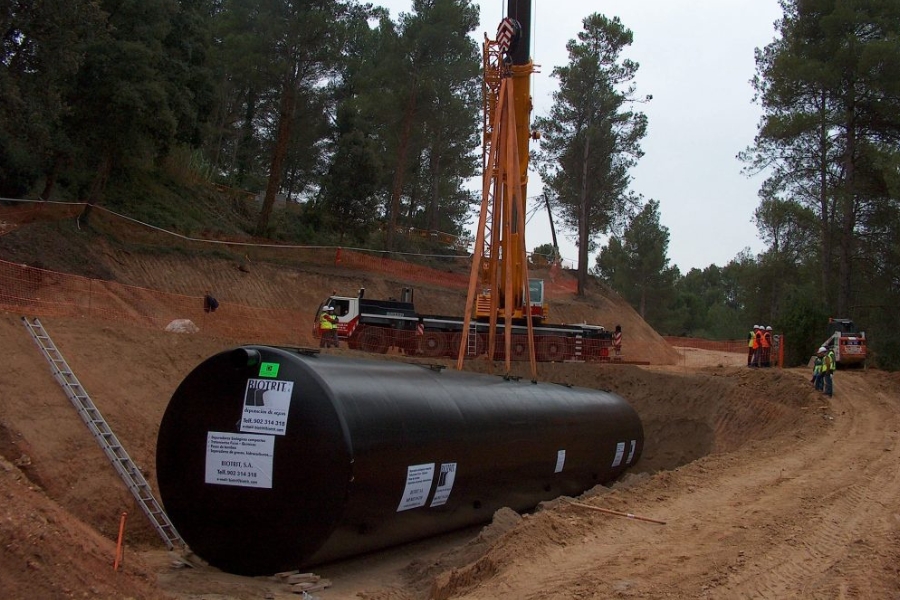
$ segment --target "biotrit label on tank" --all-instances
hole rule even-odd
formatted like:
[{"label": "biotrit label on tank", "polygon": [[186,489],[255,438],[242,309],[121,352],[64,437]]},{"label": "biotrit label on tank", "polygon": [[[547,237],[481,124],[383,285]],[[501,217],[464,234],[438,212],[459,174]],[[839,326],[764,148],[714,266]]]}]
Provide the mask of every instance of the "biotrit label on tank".
[{"label": "biotrit label on tank", "polygon": [[445,463],[441,464],[435,492],[430,506],[433,507],[446,504],[452,490],[455,478],[457,463]]},{"label": "biotrit label on tank", "polygon": [[272,489],[272,475],[275,437],[268,435],[257,435],[208,431],[207,439],[205,483]]},{"label": "biotrit label on tank", "polygon": [[251,432],[278,435],[285,435],[287,420],[294,383],[290,381],[250,378],[247,383],[240,431],[245,432]]}]

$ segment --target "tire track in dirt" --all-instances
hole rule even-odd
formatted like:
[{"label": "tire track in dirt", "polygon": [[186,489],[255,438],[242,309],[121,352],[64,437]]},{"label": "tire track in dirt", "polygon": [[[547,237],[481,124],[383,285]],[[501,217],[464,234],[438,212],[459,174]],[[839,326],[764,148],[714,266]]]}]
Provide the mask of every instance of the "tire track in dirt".
[{"label": "tire track in dirt", "polygon": [[[892,440],[895,449],[898,426],[898,415],[881,394],[874,392],[864,376],[854,373],[840,373],[844,391],[834,398],[834,426],[828,433],[802,448],[800,465],[791,465],[791,471],[804,473],[790,491],[811,503],[804,522],[802,549],[799,553],[791,538],[778,538],[756,568],[738,578],[728,587],[742,597],[797,597],[823,594],[828,597],[840,597],[846,593],[868,597],[880,597],[879,590],[869,590],[871,564],[854,558],[854,549],[869,538],[885,539],[896,529],[895,508],[888,508],[874,500],[879,496],[897,498],[900,494],[900,474],[897,469],[896,456],[886,451],[885,439]],[[762,503],[777,502],[784,492],[763,494]]]},{"label": "tire track in dirt", "polygon": [[[750,401],[747,406],[757,411],[759,431],[774,430],[780,417],[796,425],[766,438],[758,438],[732,452],[707,456],[681,468],[657,474],[631,488],[616,490],[590,503],[667,521],[665,527],[582,514],[573,509],[560,508],[535,514],[519,535],[528,537],[562,529],[571,535],[560,544],[548,533],[542,546],[516,550],[513,537],[501,542],[473,568],[476,573],[490,563],[494,574],[483,580],[456,571],[461,587],[440,597],[470,599],[662,597],[689,598],[897,598],[900,477],[896,450],[900,427],[897,389],[878,391],[883,373],[841,373],[838,394],[823,411],[824,401],[807,386],[805,369],[783,373],[798,380],[797,410],[808,418],[792,420],[786,407],[766,409],[763,401]],[[722,417],[716,428],[740,428],[742,417]],[[740,391],[730,401],[742,402]]]}]

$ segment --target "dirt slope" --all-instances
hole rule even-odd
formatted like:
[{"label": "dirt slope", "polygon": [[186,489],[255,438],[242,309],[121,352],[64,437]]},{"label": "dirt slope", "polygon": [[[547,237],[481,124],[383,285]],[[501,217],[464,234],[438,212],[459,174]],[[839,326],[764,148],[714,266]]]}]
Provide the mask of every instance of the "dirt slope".
[{"label": "dirt slope", "polygon": [[[343,295],[355,295],[362,286],[370,298],[398,297],[404,287],[414,288],[416,309],[423,314],[462,315],[466,301],[466,289],[442,285],[443,270],[435,269],[430,278],[408,281],[390,271],[371,272],[334,261],[334,249],[300,250],[291,247],[257,249],[269,262],[259,260],[246,248],[225,251],[215,244],[169,247],[176,242],[158,232],[138,232],[140,244],[127,245],[108,236],[90,235],[71,230],[64,222],[28,224],[0,237],[0,259],[88,277],[109,279],[129,286],[199,298],[209,289],[222,304],[219,320],[228,319],[228,305],[292,311],[296,316],[297,328],[307,333],[319,303],[333,291]],[[549,293],[550,321],[557,323],[591,323],[613,330],[616,325],[623,326],[625,359],[656,364],[675,364],[679,355],[619,296],[592,280],[583,299],[568,293]],[[114,299],[116,312],[161,315],[160,303],[167,301],[134,289],[120,291],[123,297]],[[555,280],[567,287],[574,287],[574,274],[567,271],[550,273],[546,268],[530,274],[551,284]],[[53,296],[53,276],[46,276],[34,294]],[[462,273],[463,263],[456,261],[446,267],[458,276]],[[93,286],[94,294],[106,286]],[[120,222],[107,226],[121,229]],[[172,319],[185,316],[172,314]]]},{"label": "dirt slope", "polygon": [[[297,309],[298,319],[311,320],[319,302],[334,290],[339,294],[355,296],[360,287],[366,288],[366,296],[373,298],[398,297],[403,286],[414,287],[416,309],[423,314],[461,315],[465,308],[466,290],[419,282],[411,283],[384,273],[375,273],[307,263],[295,263],[288,267],[255,262],[241,271],[239,262],[212,256],[204,256],[191,258],[129,253],[126,257],[121,251],[109,250],[107,267],[120,282],[174,293],[202,295],[206,289],[215,290],[217,298],[226,303],[231,302],[259,307]],[[611,330],[617,325],[623,326],[626,358],[660,364],[673,364],[679,357],[661,338],[629,305],[616,295],[593,283],[584,299],[569,295],[550,299],[551,321],[561,323],[589,323],[603,325]],[[559,278],[573,281],[574,274],[562,273]],[[546,272],[536,271],[534,277],[549,277]]]},{"label": "dirt slope", "polygon": [[[602,488],[585,495],[583,502],[666,521],[666,526],[612,517],[553,502],[531,516],[502,519],[479,536],[472,530],[316,569],[335,583],[320,598],[416,599],[421,598],[568,598],[895,597],[900,584],[900,480],[897,451],[900,434],[898,376],[875,372],[838,373],[836,398],[828,402],[809,388],[805,372],[713,367],[692,372],[676,367],[554,365],[542,370],[542,379],[615,390],[630,400],[643,418],[648,450],[634,475],[611,491]],[[0,370],[2,409],[0,491],[7,499],[2,527],[4,577],[0,578],[2,597],[121,597],[230,598],[293,597],[286,586],[265,578],[239,578],[207,568],[176,570],[54,382],[20,320],[8,314],[0,319],[0,334],[11,357]],[[58,319],[43,324],[136,461],[153,481],[153,444],[157,424],[172,391],[190,367],[229,343],[199,337],[112,328],[96,322]],[[125,575],[110,577],[115,529],[122,510],[130,512]]]},{"label": "dirt slope", "polygon": [[[584,364],[541,364],[541,380],[616,391],[632,403],[643,421],[647,446],[639,466],[611,489],[595,488],[581,502],[665,521],[665,525],[604,515],[558,500],[525,517],[501,510],[489,525],[314,569],[334,585],[314,595],[320,599],[417,600],[428,598],[504,599],[703,598],[900,598],[900,376],[874,371],[838,372],[835,398],[827,400],[810,388],[805,370],[748,370],[742,356],[712,355],[708,368],[673,367],[678,355],[645,326],[622,319],[634,351],[662,358],[649,367]],[[267,578],[240,578],[208,568],[177,568],[74,412],[16,313],[0,313],[0,337],[5,359],[0,368],[0,598],[138,598],[219,599],[297,598],[284,583]],[[89,394],[155,488],[155,439],[160,418],[174,389],[197,363],[236,342],[202,335],[175,334],[89,319],[47,318],[41,320]],[[227,258],[139,257],[110,248],[96,255],[113,257],[102,268],[124,282],[184,293],[219,283],[234,302],[255,298],[261,306],[292,302],[300,314],[330,286],[353,289],[360,285],[394,294],[396,280],[307,266],[286,269],[254,264],[249,274]],[[615,300],[596,298],[558,301],[559,312],[573,323],[615,308]],[[115,536],[122,511],[129,512],[124,570],[112,572]],[[419,297],[442,311],[458,298],[427,286]],[[485,371],[490,365],[476,361],[470,368]]]}]

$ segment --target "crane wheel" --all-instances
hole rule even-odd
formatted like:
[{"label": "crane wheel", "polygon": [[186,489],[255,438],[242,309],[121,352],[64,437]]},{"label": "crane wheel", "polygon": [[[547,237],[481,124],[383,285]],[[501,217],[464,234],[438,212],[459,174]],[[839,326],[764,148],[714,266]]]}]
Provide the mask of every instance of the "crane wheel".
[{"label": "crane wheel", "polygon": [[517,335],[512,337],[511,346],[511,359],[517,361],[529,360],[528,338],[524,335]]},{"label": "crane wheel", "polygon": [[565,338],[560,336],[545,336],[538,345],[540,360],[547,362],[559,362],[565,360],[567,346]]},{"label": "crane wheel", "polygon": [[364,351],[383,354],[387,352],[389,346],[387,334],[384,329],[377,327],[367,326],[359,333],[358,340],[358,345],[359,349]]},{"label": "crane wheel", "polygon": [[447,352],[448,348],[447,335],[441,332],[425,332],[421,340],[421,349],[424,356],[433,358],[444,356]]},{"label": "crane wheel", "polygon": [[449,347],[450,357],[457,357],[458,355],[461,339],[462,341],[462,335],[459,333],[453,333],[450,338]]}]

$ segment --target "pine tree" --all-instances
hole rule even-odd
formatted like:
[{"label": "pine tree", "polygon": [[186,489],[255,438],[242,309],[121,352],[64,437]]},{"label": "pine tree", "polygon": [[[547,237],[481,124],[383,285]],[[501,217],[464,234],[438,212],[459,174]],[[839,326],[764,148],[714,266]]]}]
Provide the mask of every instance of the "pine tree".
[{"label": "pine tree", "polygon": [[668,251],[669,229],[659,223],[659,203],[651,199],[634,217],[626,227],[621,238],[614,236],[596,258],[596,273],[614,289],[631,303],[642,317],[654,326],[661,324],[668,307],[674,296],[674,282],[678,275],[677,268],[669,266]]},{"label": "pine tree", "polygon": [[853,302],[854,268],[861,260],[860,243],[870,225],[870,216],[878,214],[882,206],[895,200],[889,187],[900,142],[900,4],[892,0],[880,0],[845,2],[837,0],[782,0],[784,18],[778,23],[781,37],[756,54],[758,75],[754,82],[765,114],[754,147],[743,157],[759,168],[772,166],[774,171],[767,183],[769,193],[783,194],[785,200],[798,202],[815,210],[820,223],[819,233],[823,290],[838,313],[847,314]]},{"label": "pine tree", "polygon": [[543,135],[538,157],[546,194],[560,210],[566,227],[576,232],[579,250],[578,293],[583,295],[588,267],[588,255],[599,235],[620,230],[631,209],[637,205],[638,199],[629,189],[629,170],[642,155],[639,142],[646,134],[647,121],[644,114],[630,110],[630,105],[636,101],[634,79],[639,64],[619,56],[632,41],[632,32],[623,26],[618,18],[609,19],[597,13],[585,18],[583,31],[567,44],[569,65],[554,68],[553,75],[560,80],[559,90],[554,93],[554,104],[548,117],[536,119],[535,126]]}]

